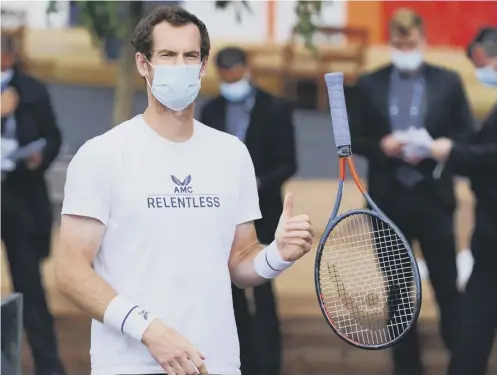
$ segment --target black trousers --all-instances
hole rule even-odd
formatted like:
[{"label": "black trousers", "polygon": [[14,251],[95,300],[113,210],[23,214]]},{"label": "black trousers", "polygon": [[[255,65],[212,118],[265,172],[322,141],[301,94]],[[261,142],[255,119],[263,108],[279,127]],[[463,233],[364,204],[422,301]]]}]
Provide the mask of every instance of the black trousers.
[{"label": "black trousers", "polygon": [[2,188],[1,217],[1,235],[4,242],[14,289],[23,295],[23,320],[24,326],[35,363],[37,373],[42,374],[52,372],[62,373],[62,368],[58,356],[56,338],[54,333],[53,318],[49,311],[43,286],[40,265],[43,257],[47,255],[47,249],[50,245],[51,214],[46,211],[50,204],[45,186],[13,186],[3,183]]},{"label": "black trousers", "polygon": [[[485,375],[496,334],[497,325],[497,221],[494,217],[491,224],[488,215],[477,207],[475,214],[475,228],[471,243],[471,248],[474,259],[473,271],[467,284],[463,298],[462,316],[459,343],[452,357],[449,367],[448,375]],[[497,214],[496,210],[493,215]]]},{"label": "black trousers", "polygon": [[275,298],[271,281],[254,288],[255,315],[251,316],[245,291],[232,284],[233,303],[240,345],[240,351],[241,369],[242,375],[275,375],[279,374],[281,367],[282,348],[280,327],[278,318]]},{"label": "black trousers", "polygon": [[[430,274],[430,279],[439,308],[440,316],[440,329],[443,342],[449,351],[453,351],[456,345],[459,322],[461,297],[457,287],[456,247],[455,242],[453,218],[453,211],[440,202],[429,185],[425,184],[420,184],[412,189],[408,189],[399,184],[395,183],[381,202],[377,202],[386,215],[395,223],[404,234],[408,241],[418,240]],[[416,324],[411,331],[393,349],[394,372],[419,375],[423,372],[419,339]]]}]

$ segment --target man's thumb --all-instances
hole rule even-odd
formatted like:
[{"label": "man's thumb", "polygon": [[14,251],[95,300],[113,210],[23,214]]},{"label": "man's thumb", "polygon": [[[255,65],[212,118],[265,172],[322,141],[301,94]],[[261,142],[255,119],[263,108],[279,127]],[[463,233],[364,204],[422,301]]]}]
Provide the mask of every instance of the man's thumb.
[{"label": "man's thumb", "polygon": [[286,193],[284,201],[283,210],[282,216],[286,219],[287,219],[291,218],[293,209],[293,194],[289,193]]}]

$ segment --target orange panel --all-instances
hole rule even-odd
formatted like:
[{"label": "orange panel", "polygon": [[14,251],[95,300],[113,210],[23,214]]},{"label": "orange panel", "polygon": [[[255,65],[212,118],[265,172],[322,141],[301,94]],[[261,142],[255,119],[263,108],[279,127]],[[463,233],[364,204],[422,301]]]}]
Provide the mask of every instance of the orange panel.
[{"label": "orange panel", "polygon": [[383,44],[383,30],[384,22],[382,1],[353,1],[349,0],[347,3],[347,26],[352,27],[362,27],[369,30],[369,39],[371,44]]},{"label": "orange panel", "polygon": [[434,45],[441,45],[463,47],[473,38],[479,28],[483,26],[497,26],[497,1],[480,1],[475,0],[471,1],[386,1],[382,3],[383,7],[383,19],[387,21],[383,25],[383,39],[386,43],[388,32],[388,22],[395,10],[401,7],[408,7],[418,12],[424,19],[427,31],[427,39],[429,44]]}]

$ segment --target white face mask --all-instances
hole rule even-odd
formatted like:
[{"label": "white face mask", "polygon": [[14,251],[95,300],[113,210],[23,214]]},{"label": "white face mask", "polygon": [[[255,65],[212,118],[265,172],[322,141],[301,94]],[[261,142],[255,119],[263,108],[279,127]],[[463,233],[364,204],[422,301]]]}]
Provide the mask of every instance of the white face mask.
[{"label": "white face mask", "polygon": [[417,49],[410,51],[403,51],[396,49],[392,49],[392,62],[395,67],[401,71],[412,71],[416,70],[420,67],[423,62],[423,55],[421,51]]},{"label": "white face mask", "polygon": [[248,79],[245,78],[239,81],[231,83],[227,83],[223,82],[220,85],[220,90],[221,94],[226,100],[234,102],[239,102],[247,98],[251,91],[252,87]]},{"label": "white face mask", "polygon": [[154,76],[151,86],[148,78],[147,81],[153,95],[161,104],[174,111],[181,111],[188,107],[197,97],[201,87],[201,82],[200,73],[202,64],[188,65],[156,65],[154,66],[149,63],[154,70]]},{"label": "white face mask", "polygon": [[484,67],[476,69],[476,75],[480,82],[485,85],[487,86],[491,86],[492,87],[497,86],[497,72],[492,65],[489,65]]}]

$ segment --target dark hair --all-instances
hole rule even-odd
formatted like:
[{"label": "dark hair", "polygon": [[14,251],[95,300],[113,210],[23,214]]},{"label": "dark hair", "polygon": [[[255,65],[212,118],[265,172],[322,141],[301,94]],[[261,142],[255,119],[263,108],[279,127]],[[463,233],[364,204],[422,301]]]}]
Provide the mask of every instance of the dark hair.
[{"label": "dark hair", "polygon": [[205,24],[194,15],[181,7],[174,5],[164,5],[154,9],[138,23],[134,31],[131,39],[131,43],[135,48],[136,52],[140,52],[150,59],[153,51],[153,45],[152,34],[155,26],[163,22],[167,22],[173,26],[178,27],[190,24],[196,25],[199,30],[201,38],[201,60],[209,56],[210,48],[210,38]]},{"label": "dark hair", "polygon": [[397,34],[403,36],[407,36],[411,30],[416,29],[423,33],[424,33],[424,23],[422,18],[419,14],[412,10],[405,8],[401,8],[395,12],[390,22],[389,27],[391,34]]},{"label": "dark hair", "polygon": [[479,30],[477,34],[472,41],[468,46],[466,52],[468,57],[472,60],[472,52],[475,47],[481,47],[489,57],[497,57],[497,27],[484,27]]},{"label": "dark hair", "polygon": [[219,51],[216,57],[216,64],[218,68],[223,69],[230,69],[238,65],[246,66],[247,62],[247,56],[244,50],[240,48],[236,47],[226,47]]}]

